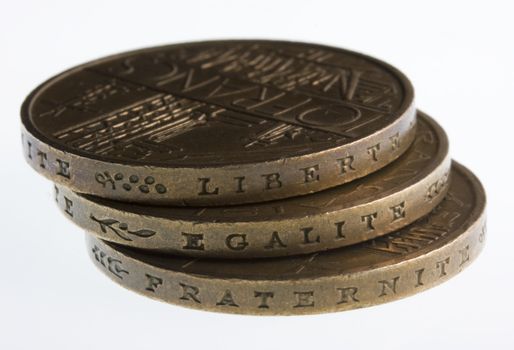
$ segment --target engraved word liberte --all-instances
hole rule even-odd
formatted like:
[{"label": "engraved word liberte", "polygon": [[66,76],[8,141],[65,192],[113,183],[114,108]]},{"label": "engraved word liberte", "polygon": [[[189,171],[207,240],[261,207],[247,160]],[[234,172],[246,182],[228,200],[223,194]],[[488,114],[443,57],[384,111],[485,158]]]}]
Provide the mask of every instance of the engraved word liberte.
[{"label": "engraved word liberte", "polygon": [[[137,189],[140,193],[145,194],[149,193],[166,194],[169,190],[164,184],[156,183],[156,176],[149,175],[143,176],[132,174],[126,175],[120,172],[111,174],[107,171],[96,171],[94,181],[109,189],[114,190],[132,191]],[[23,143],[28,161],[41,171],[51,172],[68,181],[72,176],[72,167],[70,161],[56,157],[52,152],[47,152],[35,146],[38,142],[29,138],[27,134],[22,134]],[[379,160],[379,153],[387,147],[392,153],[400,147],[400,135],[396,132],[383,146],[384,142],[377,143],[367,148],[368,161],[375,162]],[[286,183],[280,171],[276,171],[260,175],[261,180],[260,185],[252,183],[265,191],[271,191],[282,188]],[[305,184],[319,182],[321,179],[319,163],[306,167],[297,169],[297,182]],[[197,196],[215,196],[221,194],[221,190],[209,176],[196,178]],[[348,155],[334,160],[340,177],[357,170],[354,164],[355,156]],[[245,193],[247,189],[246,175],[233,176],[233,193],[238,194]],[[50,159],[53,154],[54,159]]]},{"label": "engraved word liberte", "polygon": [[[169,190],[164,184],[154,184],[158,175],[151,175],[139,176],[134,174],[128,175],[119,172],[111,174],[109,171],[99,171],[95,173],[95,181],[108,189],[130,191],[136,188],[143,194],[152,193],[150,192],[165,195]],[[367,147],[367,159],[360,163],[364,165],[368,161],[373,163],[379,161],[381,151],[388,150],[393,153],[399,149],[400,145],[400,136],[398,132],[389,137],[387,142],[379,142]],[[282,188],[287,182],[280,171],[276,171],[258,175],[260,183],[250,183],[256,190],[271,191]],[[309,166],[297,169],[297,176],[292,176],[288,174],[287,180],[292,181],[296,184],[309,184],[322,181],[320,173],[320,164],[314,164]],[[219,195],[223,192],[211,175],[196,178],[197,196],[214,196]],[[334,160],[338,170],[338,176],[344,176],[357,170],[355,163],[356,157],[353,155],[348,155]],[[248,189],[247,176],[244,174],[232,177],[232,193],[239,194],[245,193]],[[230,182],[229,178],[220,179],[224,184]],[[146,180],[139,184],[140,178],[144,178]],[[331,162],[325,162],[329,168]],[[163,178],[160,182],[165,182]]]}]

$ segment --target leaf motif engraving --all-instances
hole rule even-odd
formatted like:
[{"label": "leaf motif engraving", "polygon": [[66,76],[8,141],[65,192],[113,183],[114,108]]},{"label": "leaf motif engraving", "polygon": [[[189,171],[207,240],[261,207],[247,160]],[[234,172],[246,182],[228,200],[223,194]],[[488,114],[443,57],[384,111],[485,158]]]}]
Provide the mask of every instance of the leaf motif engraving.
[{"label": "leaf motif engraving", "polygon": [[128,229],[128,224],[109,218],[101,219],[97,218],[92,214],[90,214],[90,219],[98,223],[100,228],[103,233],[107,233],[109,230],[116,235],[126,241],[132,241],[129,235],[137,236],[142,238],[146,238],[151,237],[157,233],[152,230],[146,229],[142,229],[134,231]]},{"label": "leaf motif engraving", "polygon": [[156,232],[151,230],[145,229],[140,229],[142,230],[134,231],[126,231],[129,233],[140,237],[144,237],[145,238],[150,237],[156,234]]}]

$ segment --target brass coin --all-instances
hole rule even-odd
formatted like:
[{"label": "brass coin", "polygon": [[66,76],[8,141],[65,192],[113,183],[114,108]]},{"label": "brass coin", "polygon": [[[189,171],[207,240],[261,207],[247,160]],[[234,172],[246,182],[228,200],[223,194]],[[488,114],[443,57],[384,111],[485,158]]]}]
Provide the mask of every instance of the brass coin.
[{"label": "brass coin", "polygon": [[43,175],[78,192],[97,195],[101,197],[132,202],[203,206],[237,204],[284,198],[319,191],[362,177],[383,167],[401,155],[414,139],[415,114],[412,86],[403,74],[383,62],[350,51],[312,44],[266,41],[219,41],[191,43],[151,48],[100,59],[69,70],[47,81],[30,94],[22,108],[24,154],[30,165]]},{"label": "brass coin", "polygon": [[376,237],[403,227],[431,211],[443,198],[448,188],[447,183],[451,162],[448,152],[448,142],[444,131],[431,119],[420,114],[418,122],[417,135],[413,145],[405,154],[392,164],[379,171],[348,184],[313,194],[268,203],[223,207],[164,207],[136,205],[77,194],[61,186],[56,186],[56,196],[60,209],[79,226],[106,240],[135,247],[191,256],[239,258],[280,256],[309,253],[352,244]]},{"label": "brass coin", "polygon": [[99,240],[89,234],[87,238],[88,250],[92,260],[100,270],[116,282],[127,288],[147,296],[182,306],[218,312],[267,315],[305,314],[338,311],[369,306],[395,300],[424,290],[445,281],[459,272],[477,257],[482,248],[485,237],[485,194],[478,180],[462,166],[455,164],[452,171],[452,180],[447,197],[432,213],[398,232],[356,245],[307,256],[250,260],[192,259],[148,254]]}]

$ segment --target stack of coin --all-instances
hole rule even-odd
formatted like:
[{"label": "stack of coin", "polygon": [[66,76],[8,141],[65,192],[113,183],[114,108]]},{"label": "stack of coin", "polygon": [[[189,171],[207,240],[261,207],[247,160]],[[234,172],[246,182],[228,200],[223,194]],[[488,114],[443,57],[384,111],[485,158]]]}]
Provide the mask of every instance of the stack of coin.
[{"label": "stack of coin", "polygon": [[358,308],[393,300],[428,289],[460,272],[481,252],[485,236],[485,192],[473,173],[450,159],[447,136],[431,117],[415,109],[413,89],[406,76],[388,64],[355,52],[312,44],[270,41],[213,41],[163,46],[116,55],[75,67],[41,84],[27,99],[21,109],[24,155],[29,165],[55,183],[55,199],[65,216],[86,230],[88,252],[98,268],[116,282],[139,293],[174,304],[211,311],[261,315],[318,313]]}]

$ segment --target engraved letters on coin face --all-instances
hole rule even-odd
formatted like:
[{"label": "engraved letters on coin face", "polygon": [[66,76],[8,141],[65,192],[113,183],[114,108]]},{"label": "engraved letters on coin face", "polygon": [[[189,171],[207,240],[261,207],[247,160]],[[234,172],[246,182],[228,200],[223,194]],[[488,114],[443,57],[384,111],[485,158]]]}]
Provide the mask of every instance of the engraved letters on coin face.
[{"label": "engraved letters on coin face", "polygon": [[394,163],[381,170],[348,184],[313,194],[266,203],[219,207],[194,208],[137,205],[79,195],[61,186],[56,186],[56,197],[59,207],[66,216],[83,228],[103,239],[125,245],[182,255],[210,257],[241,258],[279,256],[310,253],[353,244],[391,232],[405,226],[431,211],[444,197],[448,188],[450,161],[446,136],[436,122],[420,113],[414,145]]},{"label": "engraved letters on coin face", "polygon": [[345,310],[383,303],[417,293],[445,281],[470,264],[480,254],[485,238],[485,195],[479,182],[469,171],[456,163],[452,170],[452,180],[449,192],[445,199],[432,213],[400,231],[370,241],[344,248],[303,256],[239,261],[172,257],[147,254],[101,241],[91,235],[87,237],[88,250],[92,260],[98,268],[116,282],[141,294],[182,306],[219,312],[268,315],[279,314],[305,314]]},{"label": "engraved letters on coin face", "polygon": [[323,190],[364,176],[383,167],[398,157],[408,148],[414,137],[415,115],[412,86],[400,72],[384,63],[362,55],[339,49],[302,43],[256,41],[219,41],[166,46],[127,53],[95,61],[65,72],[43,84],[28,97],[22,109],[24,155],[31,166],[52,180],[79,192],[132,202],[203,206],[244,203],[283,198]]}]

